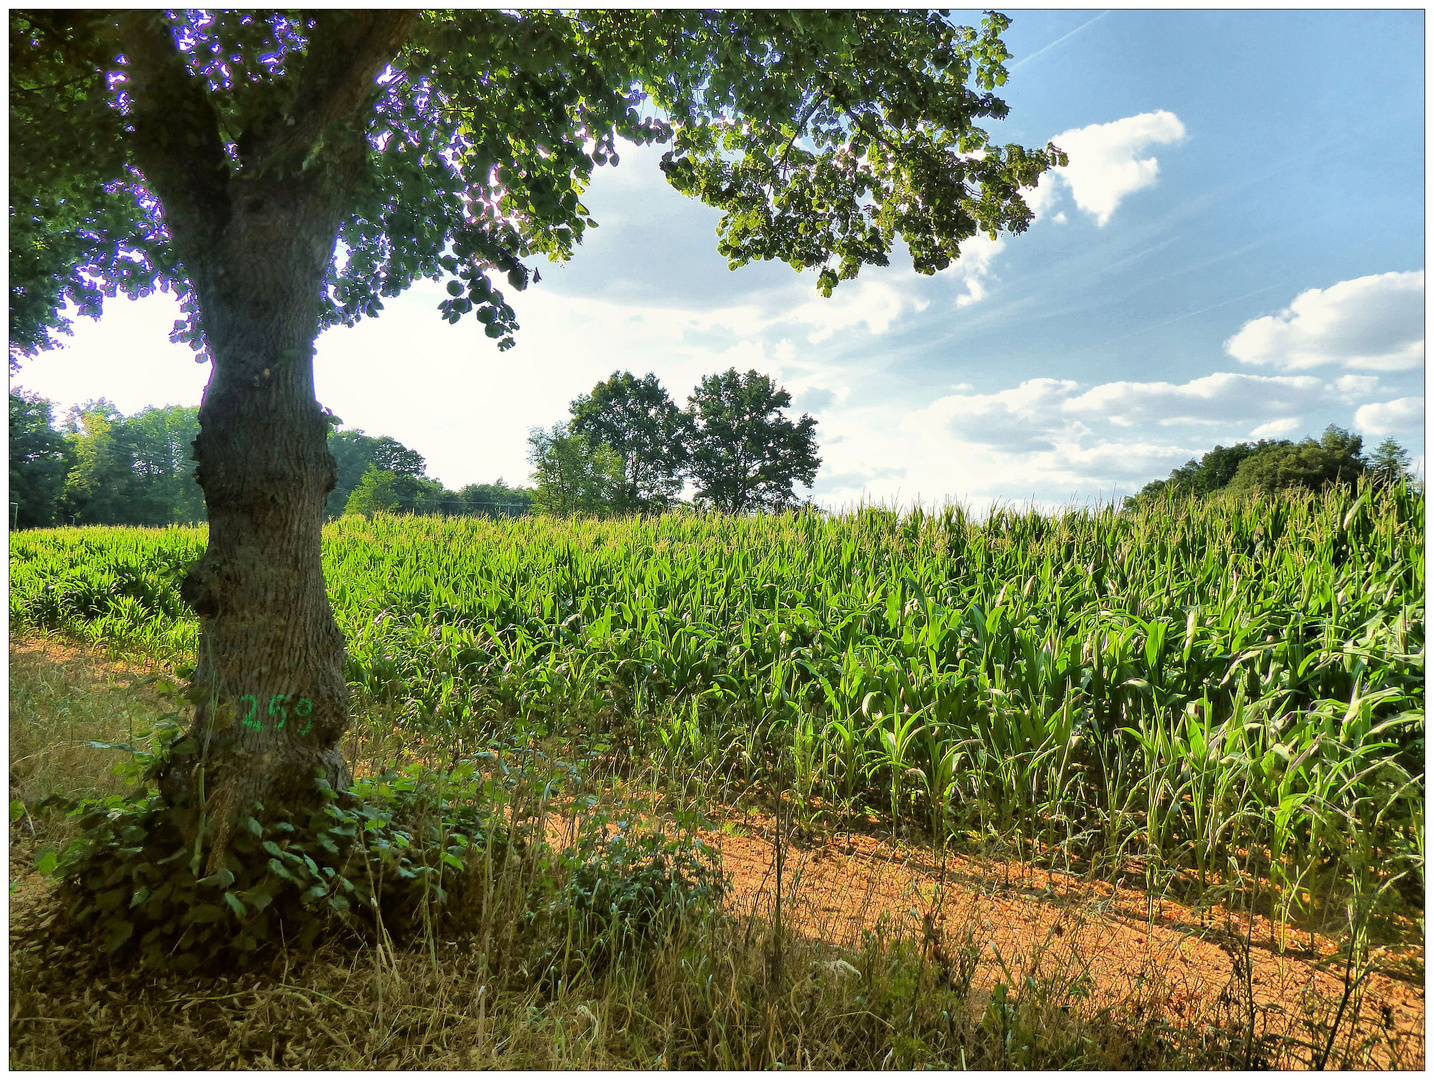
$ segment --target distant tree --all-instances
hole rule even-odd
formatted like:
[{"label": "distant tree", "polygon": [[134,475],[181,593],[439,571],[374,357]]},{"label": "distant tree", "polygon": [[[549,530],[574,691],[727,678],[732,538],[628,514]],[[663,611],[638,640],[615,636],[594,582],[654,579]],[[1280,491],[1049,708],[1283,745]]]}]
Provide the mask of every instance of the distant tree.
[{"label": "distant tree", "polygon": [[349,498],[367,471],[371,468],[419,478],[425,474],[426,464],[422,455],[389,436],[369,436],[359,429],[342,432],[331,432],[328,443],[337,468],[336,486],[329,494],[325,503],[325,515],[332,519],[346,512]]},{"label": "distant tree", "polygon": [[1361,456],[1362,438],[1330,424],[1318,442],[1308,437],[1297,444],[1282,440],[1243,461],[1227,489],[1238,494],[1259,491],[1267,494],[1291,488],[1318,490],[1330,484],[1351,483],[1365,472],[1366,466]]},{"label": "distant tree", "polygon": [[584,436],[572,433],[566,424],[558,423],[548,430],[534,428],[529,435],[529,461],[533,468],[534,491],[532,505],[535,512],[557,515],[574,514],[604,516],[614,513],[620,504],[626,483],[622,459],[609,447],[590,443]]},{"label": "distant tree", "polygon": [[399,498],[396,488],[397,475],[389,470],[382,470],[370,465],[353,489],[345,503],[345,514],[369,516],[379,512],[390,511],[398,505]]},{"label": "distant tree", "polygon": [[12,389],[9,395],[9,480],[10,500],[18,505],[10,516],[18,529],[56,524],[59,503],[71,464],[70,450],[64,437],[54,426],[53,403],[36,394]]},{"label": "distant tree", "polygon": [[629,372],[614,372],[612,376],[572,402],[570,430],[589,439],[589,443],[607,445],[623,460],[625,487],[616,509],[620,511],[654,512],[667,508],[682,489],[682,470],[686,462],[686,418],[651,372],[639,380]]},{"label": "distant tree", "polygon": [[164,407],[150,406],[124,421],[122,425],[132,452],[137,485],[149,494],[146,500],[154,516],[146,524],[193,523],[207,520],[203,494],[195,476],[196,461],[193,452],[193,443],[199,432],[198,407],[170,406]]},{"label": "distant tree", "polygon": [[426,477],[370,466],[360,479],[345,504],[345,514],[360,514],[368,517],[379,511],[405,514],[445,514],[456,517],[461,511],[462,503],[458,493],[447,490],[440,482]]},{"label": "distant tree", "polygon": [[1271,440],[1216,447],[1198,460],[1192,459],[1172,472],[1167,479],[1152,481],[1124,502],[1128,509],[1167,497],[1195,497],[1223,490],[1246,493],[1257,490],[1268,493],[1293,487],[1317,490],[1330,483],[1350,483],[1365,472],[1368,466],[1361,456],[1362,438],[1330,424],[1318,441],[1308,438],[1297,443],[1287,439]]},{"label": "distant tree", "polygon": [[1383,482],[1392,482],[1404,476],[1411,461],[1410,452],[1402,447],[1391,435],[1382,441],[1369,458],[1369,469]]},{"label": "distant tree", "polygon": [[754,369],[740,376],[734,367],[723,373],[705,377],[689,399],[689,472],[698,485],[697,501],[733,513],[778,509],[796,503],[793,484],[812,485],[821,462],[815,438],[816,420],[805,414],[795,423],[781,411],[791,404],[790,394]]},{"label": "distant tree", "polygon": [[461,513],[472,516],[501,517],[520,516],[529,512],[533,501],[532,489],[506,486],[501,477],[493,484],[469,484],[459,490],[457,494],[461,504]]},{"label": "distant tree", "polygon": [[205,520],[204,503],[195,477],[192,444],[198,432],[197,407],[149,407],[127,419],[112,403],[102,398],[71,409],[65,426],[74,464],[66,480],[63,509],[84,524],[114,524],[151,526]]}]

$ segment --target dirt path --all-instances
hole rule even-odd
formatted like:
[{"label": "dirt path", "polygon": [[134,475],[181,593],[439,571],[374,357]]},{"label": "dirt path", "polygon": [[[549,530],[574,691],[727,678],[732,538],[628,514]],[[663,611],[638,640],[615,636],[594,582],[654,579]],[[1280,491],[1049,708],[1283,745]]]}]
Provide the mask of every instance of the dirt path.
[{"label": "dirt path", "polygon": [[[1072,999],[1075,1008],[1139,1015],[1155,1008],[1184,1029],[1238,1016],[1253,1024],[1255,1034],[1288,1035],[1308,1041],[1315,1026],[1329,1027],[1345,987],[1336,941],[1292,932],[1256,915],[1254,927],[1223,912],[1205,917],[1166,899],[1152,905],[1143,892],[1026,866],[951,856],[940,867],[930,849],[844,834],[786,848],[783,870],[783,923],[789,930],[842,946],[858,945],[865,931],[899,933],[927,943],[930,956],[985,994],[999,981],[1043,984]],[[1347,1006],[1334,1061],[1348,1040],[1369,1046],[1369,1065],[1422,1069],[1425,1055],[1422,944],[1378,952],[1358,1000]],[[718,850],[732,885],[729,904],[739,916],[773,915],[776,882],[773,820],[736,812],[718,816],[728,824],[703,835]],[[11,644],[29,660],[45,657],[66,665],[68,678],[136,677],[137,667],[107,662],[56,642],[36,639]],[[1250,939],[1248,974],[1238,941]],[[1308,1052],[1281,1064],[1308,1067]],[[1289,947],[1282,954],[1274,944],[1283,936]],[[1357,1004],[1357,1024],[1348,1022]]]},{"label": "dirt path", "polygon": [[[784,859],[783,918],[787,926],[835,944],[852,945],[884,923],[893,930],[933,942],[933,955],[945,955],[957,969],[963,947],[975,960],[972,985],[988,991],[996,982],[1048,978],[1053,986],[1084,986],[1086,1008],[1138,1011],[1158,1008],[1182,1027],[1213,1022],[1218,1015],[1251,1015],[1241,1004],[1253,997],[1255,1032],[1309,1038],[1310,1021],[1330,1021],[1342,996],[1344,971],[1335,941],[1316,936],[1313,956],[1308,934],[1288,932],[1286,952],[1276,950],[1279,928],[1257,915],[1250,943],[1250,973],[1247,997],[1237,941],[1250,929],[1244,917],[1214,916],[1203,927],[1196,912],[1167,900],[1151,906],[1143,892],[1015,864],[983,864],[963,856],[948,857],[943,874],[929,849],[896,847],[866,836],[788,848]],[[1363,990],[1357,1030],[1345,1022],[1340,1036],[1373,1043],[1373,1064],[1422,1068],[1424,1059],[1423,949],[1417,945],[1379,955]],[[750,836],[708,833],[733,881],[732,903],[739,912],[772,912],[775,893],[775,851],[770,820],[755,822]],[[1285,1064],[1308,1067],[1308,1057]]]}]

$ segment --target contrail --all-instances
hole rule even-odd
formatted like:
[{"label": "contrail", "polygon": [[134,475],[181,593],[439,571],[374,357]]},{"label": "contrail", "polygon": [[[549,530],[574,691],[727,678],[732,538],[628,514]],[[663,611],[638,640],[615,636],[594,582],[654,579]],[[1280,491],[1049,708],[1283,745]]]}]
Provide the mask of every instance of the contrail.
[{"label": "contrail", "polygon": [[1208,312],[1235,302],[1267,292],[1285,285],[1284,281],[1273,285],[1226,300],[1219,303],[1154,324],[1148,325],[1116,338],[1079,350],[1080,353],[1103,347],[1147,331],[1169,325]]},{"label": "contrail", "polygon": [[1014,71],[1044,54],[1107,15],[1110,11],[1105,11],[1033,53],[1013,64],[1010,70]]}]

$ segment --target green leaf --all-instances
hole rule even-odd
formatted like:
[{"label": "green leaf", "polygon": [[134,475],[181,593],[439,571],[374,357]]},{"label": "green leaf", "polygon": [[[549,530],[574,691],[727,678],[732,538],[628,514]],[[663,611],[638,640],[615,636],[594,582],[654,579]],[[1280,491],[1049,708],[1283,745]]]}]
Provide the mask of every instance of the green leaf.
[{"label": "green leaf", "polygon": [[274,899],[275,891],[273,883],[267,879],[258,885],[244,892],[243,899],[256,910],[261,911],[272,903]]},{"label": "green leaf", "polygon": [[228,868],[222,868],[214,873],[197,881],[197,885],[216,886],[222,888],[227,888],[235,881],[235,876]]},{"label": "green leaf", "polygon": [[53,875],[59,863],[58,854],[51,848],[45,848],[38,856],[35,863],[35,868],[38,873],[47,876]]},{"label": "green leaf", "polygon": [[132,936],[134,929],[133,924],[127,921],[116,924],[106,943],[106,953],[113,953],[126,943]]},{"label": "green leaf", "polygon": [[224,901],[239,918],[246,918],[248,914],[247,908],[240,898],[234,893],[226,891],[224,894]]},{"label": "green leaf", "polygon": [[220,919],[224,916],[224,909],[214,904],[200,904],[192,908],[181,920],[182,925],[190,925],[211,923]]}]

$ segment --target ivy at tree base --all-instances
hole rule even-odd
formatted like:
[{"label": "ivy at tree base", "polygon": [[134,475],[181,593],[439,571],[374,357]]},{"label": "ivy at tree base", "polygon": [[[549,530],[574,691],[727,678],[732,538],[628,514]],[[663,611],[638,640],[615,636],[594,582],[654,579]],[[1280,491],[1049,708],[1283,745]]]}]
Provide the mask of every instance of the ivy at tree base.
[{"label": "ivy at tree base", "polygon": [[501,865],[510,852],[522,852],[523,841],[492,821],[480,801],[452,798],[474,784],[470,777],[384,773],[337,792],[319,777],[316,807],[300,822],[286,809],[267,815],[260,806],[240,818],[220,869],[204,876],[205,853],[183,835],[189,809],[167,805],[158,794],[106,807],[79,807],[85,836],[71,845],[56,867],[67,920],[93,938],[116,960],[137,957],[144,967],[186,971],[248,964],[282,941],[288,948],[312,946],[321,933],[344,932],[371,939],[381,925],[391,938],[401,941],[426,921],[459,921],[480,891],[467,888],[485,858]]}]

